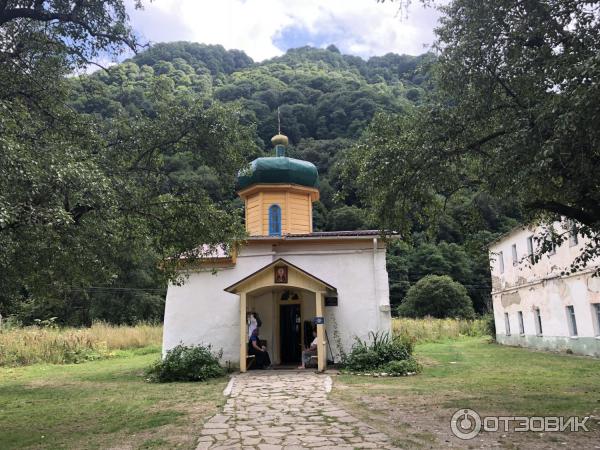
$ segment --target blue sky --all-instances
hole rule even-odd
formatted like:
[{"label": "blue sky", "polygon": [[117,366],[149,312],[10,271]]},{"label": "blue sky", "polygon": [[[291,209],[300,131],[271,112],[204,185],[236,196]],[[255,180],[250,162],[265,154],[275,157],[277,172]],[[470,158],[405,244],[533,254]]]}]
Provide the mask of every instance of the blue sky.
[{"label": "blue sky", "polygon": [[390,52],[413,54],[423,53],[434,40],[433,30],[440,15],[436,10],[422,7],[417,0],[407,10],[400,12],[398,3],[387,2],[380,4],[373,0],[158,0],[144,3],[144,10],[135,10],[129,0],[132,24],[137,33],[145,40],[153,43],[183,40],[212,44],[222,44],[226,49],[242,49],[255,60],[259,61],[283,54],[288,48],[308,45],[323,47],[333,43],[344,53],[357,55],[365,58]]}]

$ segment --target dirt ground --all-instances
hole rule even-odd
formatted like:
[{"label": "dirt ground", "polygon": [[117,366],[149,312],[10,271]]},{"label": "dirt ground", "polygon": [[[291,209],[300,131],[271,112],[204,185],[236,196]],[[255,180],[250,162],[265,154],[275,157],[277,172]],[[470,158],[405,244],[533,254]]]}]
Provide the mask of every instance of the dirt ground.
[{"label": "dirt ground", "polygon": [[[337,379],[334,385],[333,400],[353,414],[392,438],[395,445],[401,448],[412,449],[428,449],[449,448],[472,449],[487,448],[536,450],[549,449],[600,449],[600,418],[592,417],[585,425],[593,425],[589,432],[519,432],[509,431],[487,432],[483,431],[471,440],[462,440],[453,435],[450,425],[452,415],[456,412],[456,408],[443,407],[452,400],[452,394],[436,395],[416,395],[400,391],[395,388],[390,388],[390,394],[382,393],[386,385],[369,386],[364,384],[354,385],[344,384]],[[483,417],[508,414],[502,412],[488,411],[477,411]]]}]

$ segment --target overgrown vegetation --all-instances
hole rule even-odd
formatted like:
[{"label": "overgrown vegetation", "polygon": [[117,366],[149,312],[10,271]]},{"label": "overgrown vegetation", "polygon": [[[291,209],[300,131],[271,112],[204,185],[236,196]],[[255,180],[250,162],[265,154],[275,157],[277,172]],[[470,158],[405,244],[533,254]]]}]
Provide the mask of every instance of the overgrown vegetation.
[{"label": "overgrown vegetation", "polygon": [[61,364],[76,363],[110,357],[115,355],[115,351],[120,350],[142,348],[150,346],[160,346],[162,339],[162,325],[141,323],[134,326],[121,326],[104,323],[94,323],[90,328],[60,328],[54,325],[21,327],[15,326],[0,329],[0,366],[14,366],[41,363]]},{"label": "overgrown vegetation", "polygon": [[483,337],[489,335],[488,318],[471,320],[461,319],[439,319],[429,317],[421,319],[399,318],[393,319],[392,326],[394,334],[400,336],[405,339],[414,341],[415,343],[436,342],[458,339],[462,337]]},{"label": "overgrown vegetation", "polygon": [[419,363],[412,357],[414,346],[414,341],[403,336],[387,333],[371,332],[368,340],[364,340],[356,338],[350,352],[343,357],[342,364],[345,371],[356,373],[386,373],[393,376],[400,376],[421,371]]},{"label": "overgrown vegetation", "polygon": [[212,378],[216,378],[224,375],[225,371],[220,362],[222,355],[222,351],[214,352],[210,346],[186,346],[180,344],[169,350],[163,358],[157,360],[146,372],[149,381],[157,382],[190,381],[205,381]]}]

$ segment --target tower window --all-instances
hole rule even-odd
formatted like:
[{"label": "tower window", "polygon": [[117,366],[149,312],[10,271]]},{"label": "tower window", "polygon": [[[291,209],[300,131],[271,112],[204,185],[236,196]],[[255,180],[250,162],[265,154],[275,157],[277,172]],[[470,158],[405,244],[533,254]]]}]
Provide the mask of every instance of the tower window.
[{"label": "tower window", "polygon": [[281,209],[279,205],[274,204],[269,207],[269,236],[281,236]]}]

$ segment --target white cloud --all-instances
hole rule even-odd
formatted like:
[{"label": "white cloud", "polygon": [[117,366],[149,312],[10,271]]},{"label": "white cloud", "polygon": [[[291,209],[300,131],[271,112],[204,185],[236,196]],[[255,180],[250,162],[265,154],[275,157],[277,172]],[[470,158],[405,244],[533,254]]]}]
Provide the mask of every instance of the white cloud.
[{"label": "white cloud", "polygon": [[307,44],[311,43],[311,36],[327,36],[344,52],[365,56],[379,55],[389,52],[419,54],[424,51],[423,44],[431,44],[433,40],[433,29],[439,15],[434,9],[422,9],[417,0],[414,1],[406,16],[398,13],[398,3],[387,2],[379,5],[375,0],[167,0],[156,0],[145,4],[144,11],[131,11],[133,27],[147,39],[154,42],[164,41],[187,40],[210,44],[220,44],[229,49],[241,49],[257,61],[282,54],[286,49],[277,47],[273,41],[291,26],[307,32]]}]

